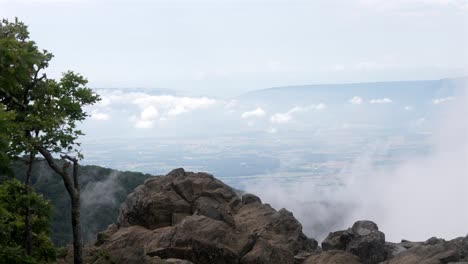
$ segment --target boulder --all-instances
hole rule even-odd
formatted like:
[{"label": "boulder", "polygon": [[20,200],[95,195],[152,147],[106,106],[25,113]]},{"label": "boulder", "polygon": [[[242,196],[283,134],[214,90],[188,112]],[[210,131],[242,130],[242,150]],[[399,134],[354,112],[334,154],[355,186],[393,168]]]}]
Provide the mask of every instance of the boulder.
[{"label": "boulder", "polygon": [[419,245],[412,247],[404,252],[403,254],[400,254],[384,262],[386,264],[407,264],[411,263],[426,264],[445,264],[460,261],[460,253],[455,244],[451,243],[444,242],[431,245]]},{"label": "boulder", "polygon": [[348,230],[345,230],[341,231],[331,232],[325,239],[322,243],[322,249],[325,250],[346,250],[346,248],[349,242],[353,239],[354,235],[350,232]]},{"label": "boulder", "polygon": [[370,221],[358,221],[353,225],[352,229],[353,239],[348,243],[345,250],[357,256],[361,259],[364,264],[371,264],[378,263],[385,260],[386,258],[385,237],[384,233],[380,232],[376,224]]},{"label": "boulder", "polygon": [[385,235],[378,230],[378,226],[373,222],[369,221],[358,221],[349,229],[330,233],[322,243],[323,250],[344,250],[359,257],[363,264],[374,264],[385,260],[387,255],[387,250],[385,244]]},{"label": "boulder", "polygon": [[304,261],[303,264],[361,264],[360,259],[356,256],[352,254],[345,251],[339,250],[328,250],[330,251],[325,251],[317,255],[311,256]]},{"label": "boulder", "polygon": [[247,193],[243,195],[242,196],[242,203],[243,205],[253,203],[261,203],[261,199],[253,194]]},{"label": "boulder", "polygon": [[444,243],[446,241],[443,239],[435,237],[432,237],[430,238],[424,242],[424,245],[435,245],[440,243]]},{"label": "boulder", "polygon": [[400,254],[401,254],[407,250],[408,249],[399,244],[388,242],[386,242],[385,246],[386,250],[386,254],[387,258],[388,259],[392,258]]},{"label": "boulder", "polygon": [[315,251],[318,245],[317,241],[304,235],[301,224],[295,219],[292,213],[284,209],[277,211],[267,204],[262,204],[261,199],[252,194],[245,194],[239,198],[236,191],[207,173],[186,172],[182,169],[177,169],[164,176],[150,178],[129,195],[122,206],[116,225],[101,233],[97,249],[106,251],[116,263],[149,263],[157,260],[170,261],[177,259],[198,264],[211,263],[228,264],[232,263],[259,264],[276,263],[295,264],[298,255],[305,256]]},{"label": "boulder", "polygon": [[414,242],[407,240],[403,239],[399,244],[401,246],[407,249],[411,248],[418,245],[422,245],[424,243],[422,242]]}]

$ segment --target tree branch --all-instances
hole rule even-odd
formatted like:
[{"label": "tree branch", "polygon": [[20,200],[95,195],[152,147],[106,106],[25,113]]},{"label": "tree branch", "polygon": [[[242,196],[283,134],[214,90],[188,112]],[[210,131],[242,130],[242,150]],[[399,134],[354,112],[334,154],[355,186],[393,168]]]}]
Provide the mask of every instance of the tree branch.
[{"label": "tree branch", "polygon": [[75,190],[79,192],[80,190],[80,188],[78,180],[78,159],[74,157],[72,157],[68,155],[61,155],[62,159],[65,159],[71,161],[73,164],[73,181]]},{"label": "tree branch", "polygon": [[69,175],[65,169],[59,167],[51,154],[47,149],[40,145],[37,144],[33,146],[39,151],[44,158],[45,158],[49,165],[55,172],[61,176],[64,182],[64,184],[68,192],[71,196],[72,197],[76,197],[77,193],[69,176]]},{"label": "tree branch", "polygon": [[20,109],[26,109],[27,107],[26,105],[20,102],[17,98],[13,96],[7,91],[3,88],[0,87],[0,94],[3,94],[5,98],[9,100],[20,107],[22,108]]}]

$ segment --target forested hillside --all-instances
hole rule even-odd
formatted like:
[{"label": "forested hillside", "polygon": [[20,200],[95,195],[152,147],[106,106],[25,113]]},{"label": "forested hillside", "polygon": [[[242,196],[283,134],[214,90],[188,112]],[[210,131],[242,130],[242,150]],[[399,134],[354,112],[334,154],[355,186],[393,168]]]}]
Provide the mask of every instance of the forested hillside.
[{"label": "forested hillside", "polygon": [[[95,239],[95,234],[99,231],[103,230],[117,219],[120,204],[124,201],[126,196],[137,186],[141,184],[152,175],[135,172],[123,172],[107,168],[96,166],[79,166],[79,177],[82,188],[81,219],[83,227],[83,234],[85,241],[91,241]],[[44,195],[46,199],[50,200],[53,206],[52,239],[56,245],[64,245],[72,241],[70,206],[70,199],[63,185],[62,179],[51,170],[44,161],[37,161],[33,167],[32,186],[39,193]],[[22,181],[25,174],[26,166],[20,162],[16,162],[13,167],[15,176]]]}]

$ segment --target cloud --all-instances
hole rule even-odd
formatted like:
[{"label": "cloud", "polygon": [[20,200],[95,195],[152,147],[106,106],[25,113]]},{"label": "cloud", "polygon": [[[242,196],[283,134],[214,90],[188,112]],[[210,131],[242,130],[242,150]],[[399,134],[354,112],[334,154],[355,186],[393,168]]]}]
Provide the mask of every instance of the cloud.
[{"label": "cloud", "polygon": [[287,113],[276,113],[270,117],[270,121],[273,123],[279,124],[288,123],[292,118],[291,114]]},{"label": "cloud", "polygon": [[271,71],[276,71],[280,70],[281,66],[281,62],[280,61],[272,60],[268,60],[267,63],[267,68]]},{"label": "cloud", "polygon": [[143,92],[127,92],[123,90],[112,90],[108,91],[104,90],[99,91],[102,100],[96,105],[91,113],[94,114],[94,119],[104,120],[110,118],[110,114],[102,114],[102,108],[109,112],[116,112],[137,111],[136,117],[132,120],[136,128],[150,128],[154,126],[157,121],[167,120],[196,110],[209,108],[218,102],[214,99],[203,97],[192,97],[168,95],[153,95]]},{"label": "cloud", "polygon": [[258,107],[257,108],[251,111],[247,111],[242,114],[241,117],[242,119],[255,118],[262,117],[266,115],[266,113],[262,108]]},{"label": "cloud", "polygon": [[[394,147],[399,145],[398,140],[378,141],[367,145],[351,164],[336,175],[337,185],[333,185],[334,178],[328,177],[318,182],[315,178],[304,178],[292,183],[284,184],[273,177],[261,179],[256,185],[251,183],[242,188],[258,195],[266,202],[277,208],[289,208],[304,226],[304,232],[318,239],[322,239],[330,232],[347,228],[356,220],[368,219],[376,222],[385,234],[388,241],[399,241],[403,239],[422,241],[433,236],[449,239],[466,235],[468,218],[468,210],[460,210],[460,205],[468,204],[466,192],[468,185],[468,167],[465,162],[468,155],[468,119],[460,117],[460,113],[468,113],[468,104],[464,104],[468,98],[466,94],[463,100],[458,100],[449,106],[436,122],[435,131],[428,140],[431,147],[430,152],[420,156],[409,157],[389,169],[379,165],[381,155],[387,155]],[[330,182],[330,188],[322,188],[323,181]],[[447,216],[450,216],[450,224],[447,224]],[[423,118],[416,122],[425,122]]]},{"label": "cloud", "polygon": [[394,102],[389,98],[379,98],[377,99],[371,99],[369,102],[372,104],[388,104]]},{"label": "cloud", "polygon": [[432,103],[435,105],[437,105],[449,102],[455,100],[455,97],[449,96],[450,97],[441,98],[437,98],[432,100]]},{"label": "cloud", "polygon": [[284,113],[276,113],[270,117],[270,121],[271,123],[280,124],[289,123],[293,118],[293,114],[303,112],[307,112],[312,110],[319,111],[320,111],[326,108],[326,104],[320,103],[316,105],[310,105],[306,107],[297,106]]},{"label": "cloud", "polygon": [[136,122],[136,128],[149,128],[153,127],[154,123],[159,120],[165,120],[189,112],[200,109],[205,109],[215,104],[216,100],[205,97],[180,97],[169,95],[164,95],[152,96],[146,95],[146,96],[137,98],[132,101],[133,104],[138,106],[142,110],[139,118]]},{"label": "cloud", "polygon": [[91,119],[99,121],[106,121],[111,119],[111,117],[110,115],[106,113],[100,112],[96,109],[91,112]]},{"label": "cloud", "polygon": [[140,128],[149,128],[153,127],[154,123],[159,117],[159,112],[156,107],[152,106],[148,106],[140,113],[140,117],[136,121],[135,127]]},{"label": "cloud", "polygon": [[405,106],[404,109],[405,110],[409,111],[413,109],[413,107],[411,106]]},{"label": "cloud", "polygon": [[362,104],[363,100],[362,98],[358,96],[355,96],[349,100],[350,103],[354,105],[358,105]]}]

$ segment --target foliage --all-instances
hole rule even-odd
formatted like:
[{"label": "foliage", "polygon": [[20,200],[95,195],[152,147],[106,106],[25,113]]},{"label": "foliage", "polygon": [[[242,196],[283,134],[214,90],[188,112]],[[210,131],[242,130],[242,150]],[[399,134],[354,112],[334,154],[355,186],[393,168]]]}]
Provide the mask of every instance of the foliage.
[{"label": "foliage", "polygon": [[12,115],[5,112],[4,110],[4,106],[0,104],[0,175],[4,175],[12,173],[11,172],[9,168],[10,163],[9,160],[7,153],[8,148],[10,143],[10,141],[7,130],[10,125],[10,122],[12,118]]},{"label": "foliage", "polygon": [[[82,263],[82,246],[79,205],[80,195],[80,188],[78,182],[78,160],[82,158],[77,140],[79,136],[84,134],[76,127],[78,123],[83,121],[88,115],[83,108],[100,100],[99,96],[86,86],[87,80],[80,75],[70,71],[64,73],[60,80],[48,79],[45,71],[53,55],[45,50],[40,50],[34,41],[30,40],[27,26],[16,18],[14,22],[3,19],[0,23],[0,103],[4,105],[7,112],[15,114],[8,131],[10,146],[7,154],[15,158],[27,154],[31,154],[30,165],[37,151],[47,160],[48,164],[62,179],[72,203],[74,259],[75,263]],[[55,154],[68,161],[60,167],[58,162],[53,158]],[[28,252],[32,251],[28,231],[26,236]],[[73,162],[73,176],[68,172],[69,162]],[[27,212],[29,204],[24,205]],[[24,230],[29,230],[29,223]]]},{"label": "foliage", "polygon": [[[17,180],[16,179],[5,181],[0,185],[0,263],[41,263],[50,261],[55,259],[55,250],[53,244],[49,238],[49,228],[51,219],[52,209],[51,205],[40,195],[33,191],[28,194],[24,192],[25,186]],[[27,256],[23,247],[24,239],[24,229],[26,210],[29,206],[32,217],[31,222],[33,241],[35,250],[32,256]]]},{"label": "foliage", "polygon": [[84,133],[77,128],[77,123],[82,121],[88,116],[82,107],[96,103],[100,98],[91,89],[86,87],[87,81],[84,77],[71,71],[65,72],[60,80],[48,79],[44,71],[48,67],[53,55],[45,50],[40,50],[34,41],[30,40],[27,26],[17,20],[10,22],[4,19],[0,24],[0,102],[5,105],[7,111],[14,111],[16,115],[14,121],[16,133],[12,133],[12,142],[11,155],[18,155],[30,152],[35,146],[39,145],[54,153],[65,153],[74,152],[80,157],[77,138]]},{"label": "foliage", "polygon": [[[120,205],[130,192],[152,175],[135,172],[123,172],[97,166],[80,166],[79,175],[80,184],[82,187],[82,198],[81,219],[83,227],[83,237],[86,242],[92,242],[96,237],[97,232],[105,230],[107,226],[115,222],[118,216]],[[50,201],[54,208],[52,218],[51,235],[53,242],[57,245],[65,245],[72,242],[70,207],[70,199],[63,187],[63,183],[60,178],[55,176],[53,171],[48,167],[45,161],[37,161],[33,167],[33,176],[32,187],[39,193],[43,194],[46,199]],[[20,180],[24,179],[26,165],[21,162],[14,162],[12,167],[15,175]],[[99,190],[94,187],[99,186],[112,186],[112,191]],[[90,197],[90,193],[98,197]]]}]

